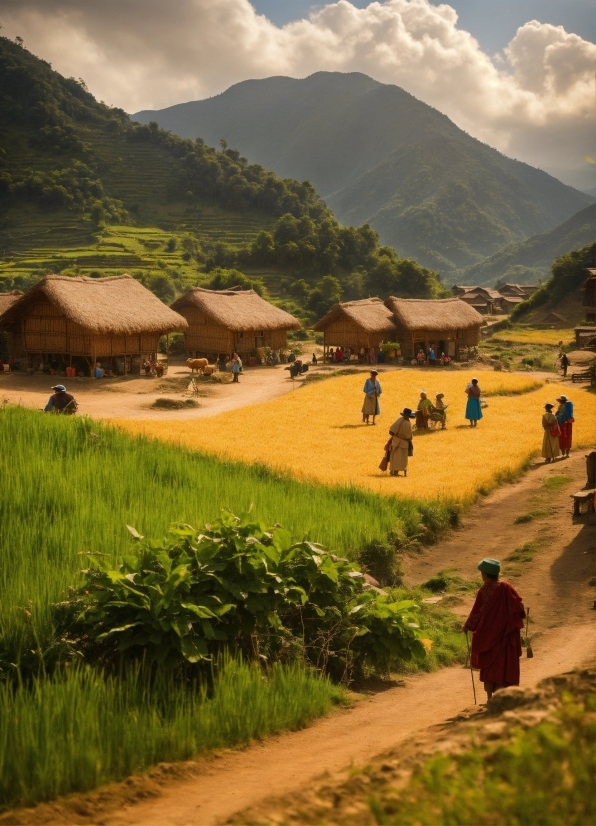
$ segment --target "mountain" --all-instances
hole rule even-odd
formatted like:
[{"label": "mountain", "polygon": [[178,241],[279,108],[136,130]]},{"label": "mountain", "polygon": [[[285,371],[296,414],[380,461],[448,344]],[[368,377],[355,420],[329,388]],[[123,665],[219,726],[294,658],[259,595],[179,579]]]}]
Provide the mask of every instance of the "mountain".
[{"label": "mountain", "polygon": [[280,176],[312,181],[342,223],[368,223],[379,232],[382,243],[393,245],[401,256],[414,257],[426,266],[446,272],[476,263],[509,244],[552,229],[595,200],[539,170],[509,158],[465,133],[444,115],[398,87],[377,82],[364,74],[319,72],[301,80],[283,77],[244,81],[213,98],[181,104],[156,111],[140,111],[131,117],[142,123],[156,122],[163,128],[188,138],[201,137],[211,144],[223,139],[252,161],[269,167]]},{"label": "mountain", "polygon": [[280,178],[260,165],[250,164],[236,149],[224,147],[218,152],[201,140],[191,141],[162,130],[155,124],[134,124],[124,112],[97,102],[80,81],[65,78],[20,45],[0,36],[0,258],[0,291],[24,289],[48,271],[99,276],[128,271],[166,300],[191,284],[238,283],[246,276],[232,268],[241,268],[293,311],[302,312],[305,317],[323,314],[339,297],[360,298],[375,292],[428,298],[445,292],[436,274],[379,246],[377,233],[369,227],[341,226],[310,183]]},{"label": "mountain", "polygon": [[596,239],[596,204],[592,204],[577,213],[551,231],[533,236],[522,242],[508,245],[497,253],[472,266],[453,273],[453,280],[462,284],[494,285],[497,281],[524,284],[536,283],[549,277],[552,261],[557,257],[591,243]]}]

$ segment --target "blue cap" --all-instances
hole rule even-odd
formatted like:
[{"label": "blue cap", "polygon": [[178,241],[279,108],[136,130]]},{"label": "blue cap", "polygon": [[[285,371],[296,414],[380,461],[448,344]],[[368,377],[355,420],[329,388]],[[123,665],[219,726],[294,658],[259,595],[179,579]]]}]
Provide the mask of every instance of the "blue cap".
[{"label": "blue cap", "polygon": [[477,567],[480,571],[492,576],[498,576],[500,572],[501,564],[498,560],[490,558],[485,558],[479,563]]},{"label": "blue cap", "polygon": [[60,384],[52,387],[50,388],[59,391],[66,392],[66,389],[64,385]]}]

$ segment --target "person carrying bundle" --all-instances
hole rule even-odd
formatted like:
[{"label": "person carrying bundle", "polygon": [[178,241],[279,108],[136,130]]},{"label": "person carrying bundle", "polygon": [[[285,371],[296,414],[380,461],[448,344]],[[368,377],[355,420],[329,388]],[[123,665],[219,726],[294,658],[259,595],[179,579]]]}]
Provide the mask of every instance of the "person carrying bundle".
[{"label": "person carrying bundle", "polygon": [[446,411],[448,406],[443,402],[444,394],[440,393],[436,395],[435,403],[432,407],[432,409],[430,417],[431,421],[440,422],[443,430],[446,426]]},{"label": "person carrying bundle", "polygon": [[52,387],[55,392],[49,398],[44,410],[46,412],[52,412],[68,414],[72,414],[76,413],[78,406],[74,396],[66,392],[65,386],[60,384]]},{"label": "person carrying bundle", "polygon": [[407,477],[408,457],[413,454],[412,431],[411,420],[415,415],[410,408],[404,408],[400,416],[392,425],[389,432],[391,437],[390,454],[390,474],[393,476],[399,476],[400,470]]},{"label": "person carrying bundle", "polygon": [[498,560],[485,558],[477,566],[484,584],[479,590],[472,610],[462,629],[464,633],[472,632],[471,666],[480,669],[480,679],[483,681],[488,701],[497,689],[520,684],[521,631],[526,614],[521,597],[509,583],[499,580],[501,564]]}]

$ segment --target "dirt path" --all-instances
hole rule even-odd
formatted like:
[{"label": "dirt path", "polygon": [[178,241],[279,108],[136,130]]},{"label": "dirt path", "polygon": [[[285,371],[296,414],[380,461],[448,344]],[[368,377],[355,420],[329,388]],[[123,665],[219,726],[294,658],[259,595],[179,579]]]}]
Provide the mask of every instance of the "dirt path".
[{"label": "dirt path", "polygon": [[[329,373],[341,368],[324,365],[315,366],[308,373],[292,381],[285,366],[249,368],[242,374],[238,384],[199,382],[200,397],[192,396],[198,407],[176,410],[153,409],[152,405],[159,398],[181,400],[191,397],[186,393],[190,380],[190,373],[184,362],[170,363],[168,375],[162,378],[135,376],[96,380],[88,378],[67,379],[43,374],[0,373],[0,404],[4,402],[39,409],[44,407],[51,393],[51,384],[64,383],[77,399],[80,413],[99,419],[113,418],[175,420],[195,419],[212,416],[241,407],[268,401],[298,389],[307,377],[317,373]],[[368,368],[362,367],[365,374]]]},{"label": "dirt path", "polygon": [[[193,776],[154,784],[145,794],[159,797],[127,805],[140,795],[116,793],[111,804],[108,788],[95,809],[87,804],[84,818],[62,817],[10,821],[14,823],[80,822],[127,826],[208,826],[225,820],[241,810],[262,803],[265,798],[281,796],[307,787],[323,774],[337,772],[352,764],[363,767],[372,757],[453,716],[473,704],[469,672],[457,666],[433,673],[407,677],[404,687],[396,686],[357,702],[354,707],[334,713],[301,731],[286,733],[247,747],[200,760]],[[466,578],[477,579],[476,563],[483,554],[503,559],[524,543],[537,542],[532,562],[505,563],[506,570],[532,610],[536,623],[533,636],[534,658],[521,660],[521,684],[525,687],[588,662],[594,655],[593,593],[588,584],[594,573],[594,516],[572,521],[569,495],[584,484],[585,463],[581,454],[551,467],[537,464],[521,481],[493,492],[470,511],[461,528],[444,542],[406,560],[406,578],[412,585],[449,566]],[[455,610],[466,614],[474,595],[455,597]],[[516,518],[532,512],[544,513],[527,522],[515,523]],[[477,682],[479,700],[484,695]]]},{"label": "dirt path", "polygon": [[[143,826],[205,826],[221,821],[269,796],[277,796],[303,788],[317,776],[352,763],[361,766],[378,753],[393,747],[420,731],[460,712],[473,703],[469,672],[458,667],[408,678],[405,687],[396,687],[358,703],[355,708],[335,713],[300,732],[287,733],[206,763],[201,776],[169,786],[158,800],[129,807],[100,822],[117,826],[136,824]],[[571,628],[554,629],[543,636],[541,646],[532,660],[522,659],[522,685],[529,686],[550,675],[568,670],[584,662],[593,649],[594,636],[591,624]]]}]

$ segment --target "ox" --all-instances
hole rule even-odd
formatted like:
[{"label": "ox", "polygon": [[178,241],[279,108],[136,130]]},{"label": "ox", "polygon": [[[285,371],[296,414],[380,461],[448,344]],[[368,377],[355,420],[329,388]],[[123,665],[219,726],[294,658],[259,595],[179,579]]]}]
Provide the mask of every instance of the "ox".
[{"label": "ox", "polygon": [[196,371],[203,373],[205,372],[205,368],[207,367],[209,363],[207,358],[189,358],[186,363],[193,373]]}]

